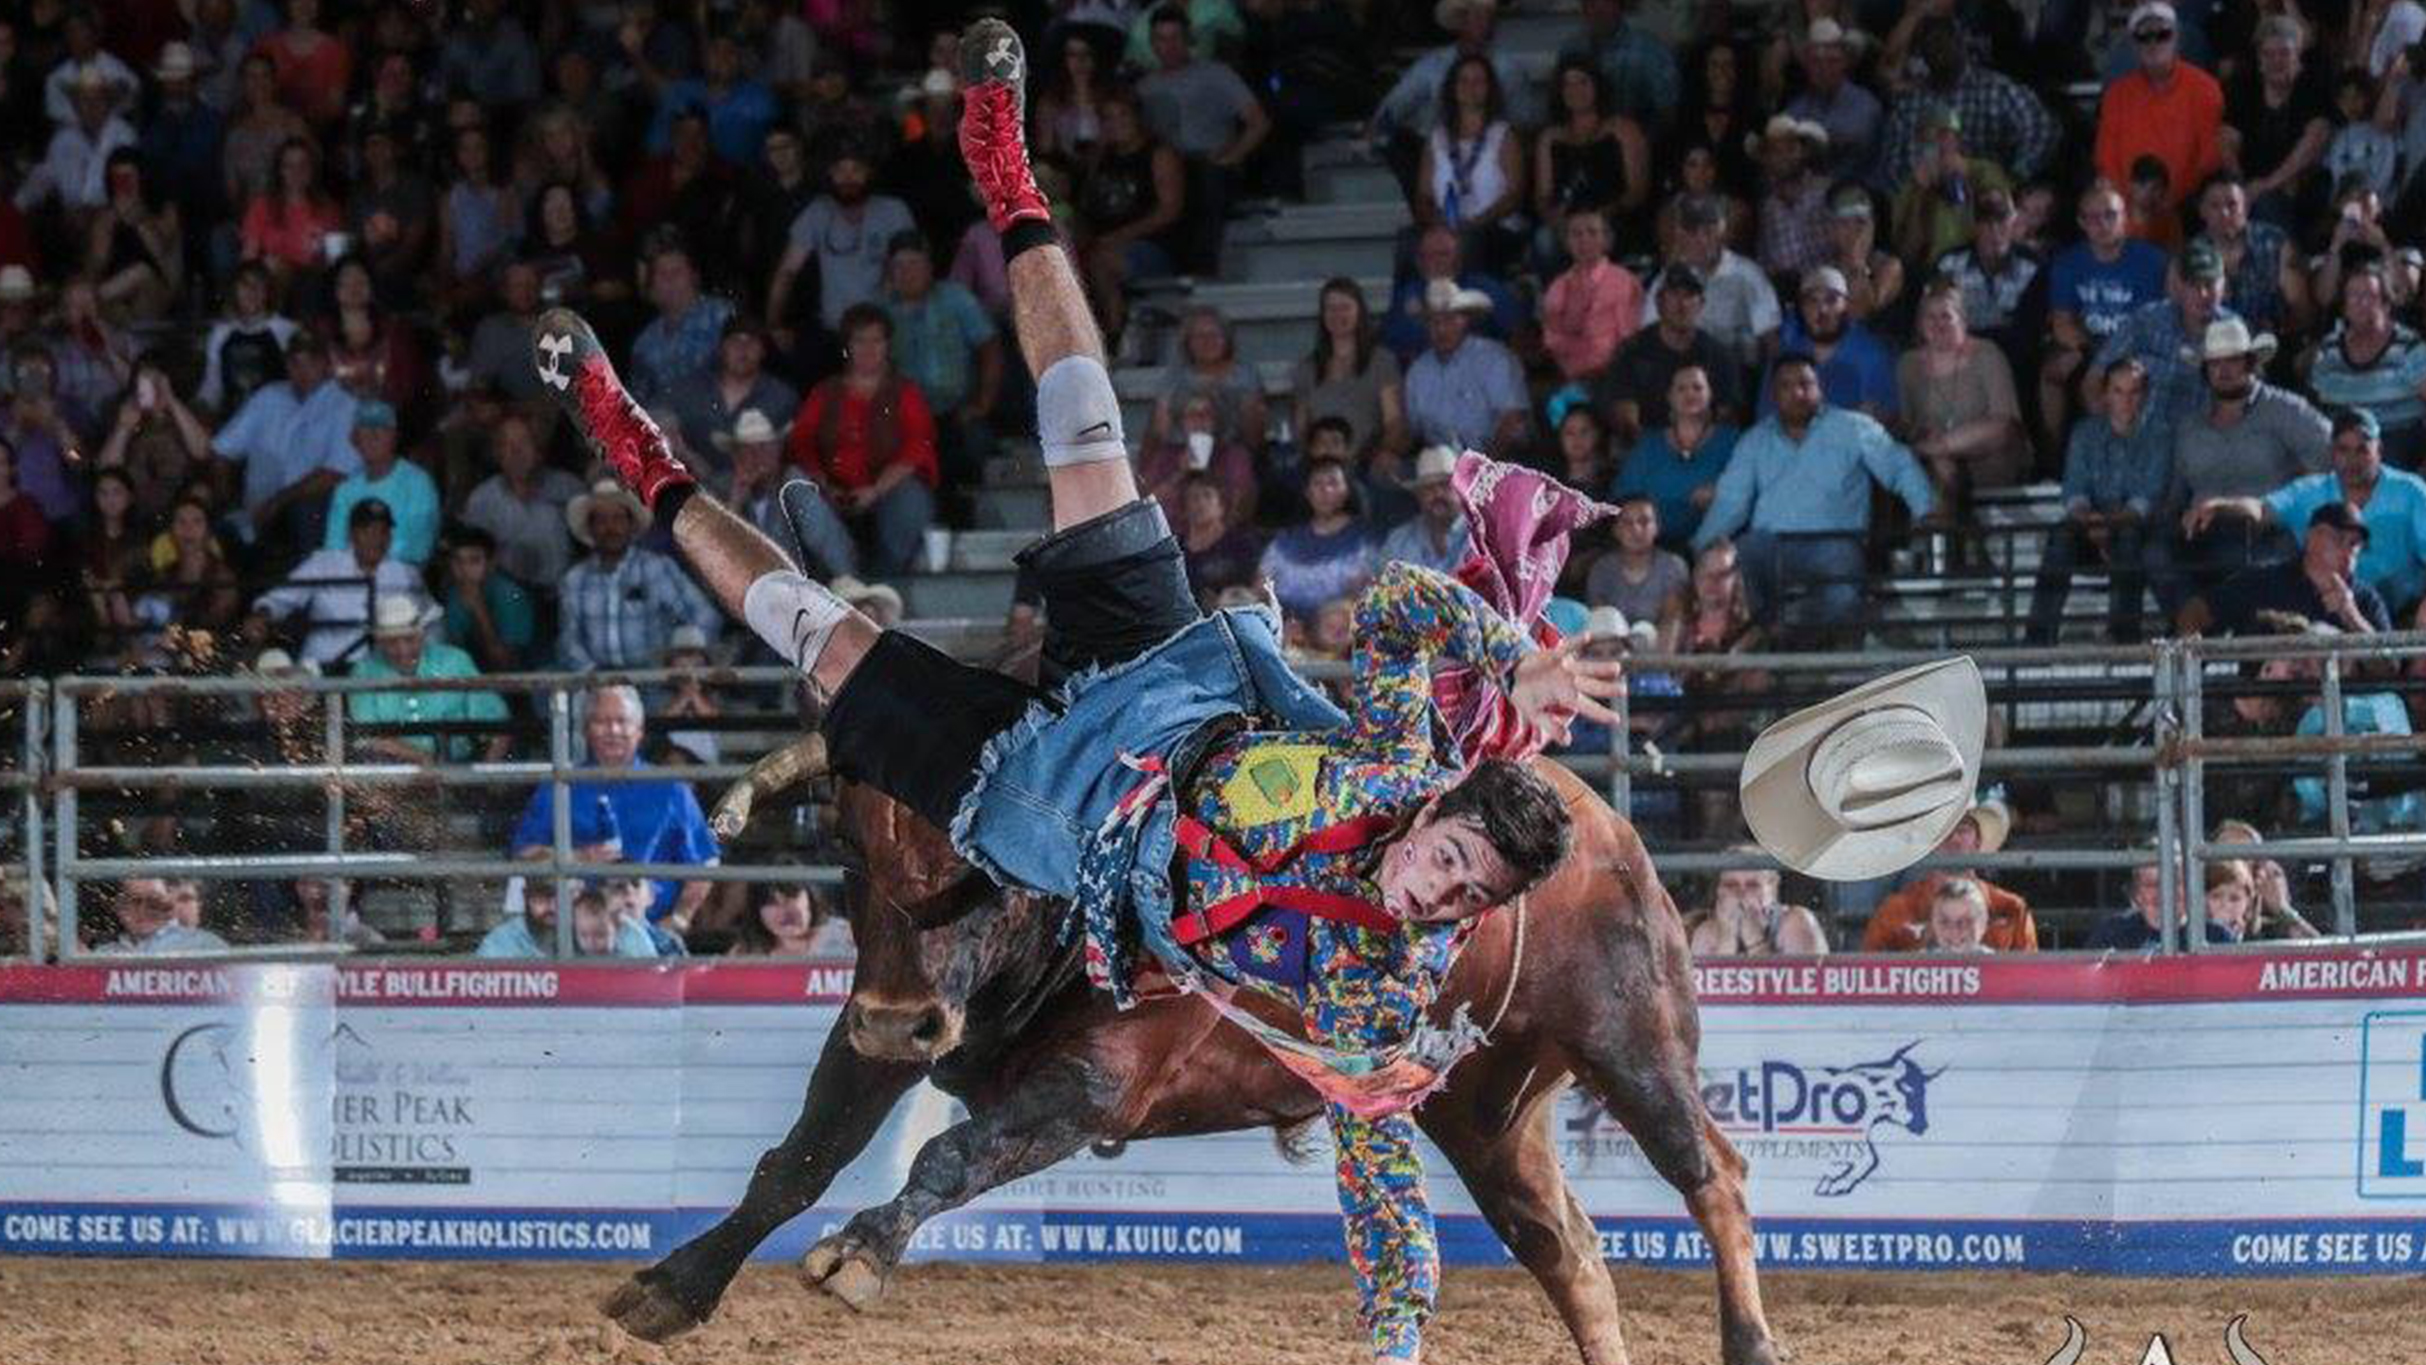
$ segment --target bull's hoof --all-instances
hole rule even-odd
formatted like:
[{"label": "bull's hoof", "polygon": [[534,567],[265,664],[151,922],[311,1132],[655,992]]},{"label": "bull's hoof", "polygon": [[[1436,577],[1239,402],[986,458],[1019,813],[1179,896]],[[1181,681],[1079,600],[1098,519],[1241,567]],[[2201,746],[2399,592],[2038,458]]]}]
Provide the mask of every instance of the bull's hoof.
[{"label": "bull's hoof", "polygon": [[810,1289],[830,1295],[857,1313],[869,1310],[883,1294],[886,1276],[872,1253],[845,1234],[837,1234],[814,1245],[804,1257],[800,1268],[805,1282]]},{"label": "bull's hoof", "polygon": [[677,1300],[666,1286],[635,1276],[615,1288],[599,1303],[600,1311],[630,1335],[650,1343],[665,1343],[701,1326],[701,1320]]}]

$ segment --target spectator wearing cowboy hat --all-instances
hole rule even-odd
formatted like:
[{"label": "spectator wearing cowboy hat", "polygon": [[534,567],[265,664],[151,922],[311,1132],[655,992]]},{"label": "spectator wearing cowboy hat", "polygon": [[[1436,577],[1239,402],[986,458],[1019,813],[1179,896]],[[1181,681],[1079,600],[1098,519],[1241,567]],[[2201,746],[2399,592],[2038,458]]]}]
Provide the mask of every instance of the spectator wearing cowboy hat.
[{"label": "spectator wearing cowboy hat", "polygon": [[[1783,353],[1809,356],[1817,367],[1824,395],[1830,405],[1863,413],[1880,423],[1893,423],[1900,413],[1896,358],[1874,333],[1849,315],[1847,279],[1836,266],[1824,265],[1805,273],[1799,285],[1796,310],[1786,319],[1779,343]],[[1760,410],[1764,415],[1773,410],[1772,395],[1764,390]]]},{"label": "spectator wearing cowboy hat", "polygon": [[2221,136],[2225,103],[2221,88],[2212,75],[2180,58],[2175,8],[2164,0],[2143,0],[2130,13],[2128,26],[2138,57],[2137,69],[2108,84],[2100,103],[2094,157],[2097,172],[2115,184],[2125,183],[2137,158],[2150,155],[2165,165],[2174,206],[2222,166]]},{"label": "spectator wearing cowboy hat", "polygon": [[1883,128],[1885,110],[1875,93],[1850,77],[1857,36],[1833,18],[1823,17],[1812,22],[1796,54],[1804,76],[1803,90],[1785,105],[1784,114],[1823,129],[1827,139],[1819,163],[1820,174],[1829,181],[1860,180],[1870,175]]},{"label": "spectator wearing cowboy hat", "polygon": [[2238,317],[2210,323],[2194,355],[2204,372],[2210,397],[2205,410],[2176,427],[2172,479],[2166,506],[2179,525],[2167,571],[2158,585],[2160,599],[2174,611],[2194,592],[2206,590],[2237,571],[2283,555],[2289,537],[2266,527],[2261,499],[2301,475],[2327,468],[2332,435],[2328,419],[2302,396],[2263,382],[2257,373],[2276,348],[2272,335],[2252,333]]},{"label": "spectator wearing cowboy hat", "polygon": [[1429,347],[1410,364],[1405,377],[1407,420],[1417,438],[1426,444],[1476,450],[1500,459],[1509,456],[1524,439],[1528,426],[1529,400],[1519,363],[1504,344],[1470,333],[1473,317],[1490,312],[1490,297],[1449,280],[1434,280],[1427,286],[1424,299]]},{"label": "spectator wearing cowboy hat", "polygon": [[[1917,952],[1936,946],[1932,938],[1936,900],[1948,887],[1962,885],[1976,887],[1987,915],[1981,942],[1986,948],[1999,952],[2036,951],[2038,944],[2034,917],[2025,899],[1968,869],[1931,869],[1882,899],[1862,934],[1863,952]],[[2002,800],[1992,799],[1972,803],[1933,850],[1938,857],[1960,858],[1975,854],[1992,854],[2002,849],[2011,831],[2012,811]]]},{"label": "spectator wearing cowboy hat", "polygon": [[714,365],[704,382],[686,385],[668,397],[689,449],[708,454],[711,474],[725,474],[724,460],[730,448],[727,437],[742,414],[753,409],[763,414],[790,414],[798,408],[800,396],[796,387],[764,369],[771,343],[766,325],[748,314],[737,314],[725,322],[717,347]]},{"label": "spectator wearing cowboy hat", "polygon": [[1833,216],[1828,197],[1831,182],[1816,169],[1827,150],[1829,138],[1825,127],[1782,113],[1770,117],[1762,133],[1747,136],[1747,152],[1759,158],[1768,186],[1759,206],[1758,262],[1774,276],[1799,275],[1824,261],[1829,253]]},{"label": "spectator wearing cowboy hat", "polygon": [[2183,635],[2249,633],[2265,613],[2278,612],[2345,632],[2360,634],[2389,631],[2391,618],[2382,596],[2356,577],[2356,565],[2371,536],[2361,510],[2344,501],[2326,501],[2311,512],[2299,557],[2242,570],[2206,593],[2191,598],[2179,613],[2179,629]]},{"label": "spectator wearing cowboy hat", "polygon": [[1675,256],[1664,265],[1645,307],[1644,323],[1655,321],[1659,297],[1670,274],[1688,268],[1699,285],[1704,301],[1699,326],[1728,348],[1739,363],[1753,363],[1773,349],[1782,317],[1779,299],[1766,274],[1755,263],[1724,246],[1725,214],[1723,202],[1711,195],[1695,194],[1682,197],[1676,209],[1677,230]]},{"label": "spectator wearing cowboy hat", "polygon": [[785,475],[782,447],[789,428],[770,419],[766,411],[752,407],[740,411],[727,430],[715,432],[711,443],[723,452],[728,464],[718,496],[746,521],[780,545],[791,545],[791,535],[778,498]]},{"label": "spectator wearing cowboy hat", "polygon": [[1453,576],[1470,552],[1470,534],[1462,503],[1451,483],[1458,454],[1444,446],[1430,446],[1418,455],[1412,484],[1418,507],[1417,516],[1392,531],[1382,542],[1380,556],[1383,561],[1404,560]]},{"label": "spectator wearing cowboy hat", "polygon": [[[505,757],[511,737],[501,731],[481,736],[456,733],[430,733],[432,728],[461,724],[495,725],[508,719],[505,703],[497,693],[483,690],[361,691],[347,695],[348,717],[357,725],[406,727],[407,733],[370,733],[359,738],[364,752],[389,760],[426,765],[442,758],[460,763],[477,754],[480,761],[497,762]],[[480,670],[466,651],[428,637],[441,615],[416,597],[388,593],[377,598],[370,630],[373,649],[355,663],[351,675],[358,679],[449,679],[478,677]]]},{"label": "spectator wearing cowboy hat", "polygon": [[652,516],[641,500],[610,478],[569,502],[565,516],[573,537],[592,552],[566,572],[561,585],[557,656],[561,666],[578,670],[650,667],[659,660],[676,627],[693,623],[712,636],[722,622],[718,610],[671,558],[633,543],[648,529]]},{"label": "spectator wearing cowboy hat", "polygon": [[322,666],[352,658],[365,642],[374,595],[399,594],[418,599],[422,596],[419,571],[390,554],[394,526],[386,504],[372,497],[356,502],[348,513],[346,548],[318,550],[302,559],[283,582],[258,598],[243,628],[247,639],[257,645],[266,640],[271,622],[301,618],[306,626],[300,650],[303,660]]},{"label": "spectator wearing cowboy hat", "polygon": [[355,504],[369,497],[386,504],[396,524],[392,555],[413,566],[425,565],[435,550],[441,515],[439,494],[432,478],[417,464],[399,456],[396,412],[387,402],[373,397],[356,402],[351,441],[363,467],[337,484],[331,495],[324,549],[341,549],[345,542],[345,519]]},{"label": "spectator wearing cowboy hat", "polygon": [[111,154],[122,148],[133,148],[138,140],[132,126],[116,110],[134,83],[130,72],[125,87],[113,83],[108,72],[94,62],[64,64],[53,76],[54,84],[64,79],[67,108],[50,138],[43,158],[26,172],[15,193],[16,207],[31,212],[54,200],[79,231],[89,215],[107,204],[105,168]]}]

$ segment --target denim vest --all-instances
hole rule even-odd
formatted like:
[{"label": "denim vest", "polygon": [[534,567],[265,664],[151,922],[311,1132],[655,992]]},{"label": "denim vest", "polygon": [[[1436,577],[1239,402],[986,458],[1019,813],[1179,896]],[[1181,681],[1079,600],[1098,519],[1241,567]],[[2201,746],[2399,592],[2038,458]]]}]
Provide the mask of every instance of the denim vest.
[{"label": "denim vest", "polygon": [[1293,673],[1282,655],[1278,614],[1267,607],[1226,609],[1191,625],[1132,661],[1077,676],[988,743],[979,759],[979,780],[963,800],[950,831],[955,850],[1000,883],[1070,900],[1089,944],[1090,970],[1123,1006],[1129,1002],[1125,927],[1176,976],[1190,977],[1199,969],[1171,935],[1175,794],[1167,790],[1114,827],[1114,807],[1148,778],[1132,762],[1167,759],[1190,737],[1221,716],[1245,716],[1260,728],[1319,729],[1345,725],[1346,717],[1322,692]]}]

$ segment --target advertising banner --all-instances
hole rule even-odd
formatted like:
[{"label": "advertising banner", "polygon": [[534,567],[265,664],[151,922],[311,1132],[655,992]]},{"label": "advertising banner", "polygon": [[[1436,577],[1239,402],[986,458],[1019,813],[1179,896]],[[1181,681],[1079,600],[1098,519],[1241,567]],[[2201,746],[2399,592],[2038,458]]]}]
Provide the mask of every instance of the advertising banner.
[{"label": "advertising banner", "polygon": [[[330,966],[180,964],[0,969],[0,1253],[53,1254],[654,1259],[716,1219],[739,1197],[757,1156],[786,1132],[849,989],[849,964],[691,964],[653,968],[401,962]],[[1818,1268],[2002,1267],[2168,1274],[2417,1273],[2426,1267],[2426,953],[2329,951],[2166,959],[1731,961],[1700,966],[1703,1099],[1751,1164],[1759,1253],[1765,1263]],[[1293,1261],[1341,1254],[1328,1152],[1283,1153],[1268,1130],[1095,1148],[923,1229],[911,1255],[948,1259]],[[1589,1095],[1570,1091],[1547,1117],[1570,1180],[1614,1260],[1684,1266],[1708,1257],[1679,1200]],[[957,1101],[919,1087],[815,1208],[771,1239],[765,1254],[787,1256],[899,1189],[920,1143],[962,1117]],[[1504,1261],[1505,1254],[1437,1155],[1428,1165],[1450,1260]]]}]

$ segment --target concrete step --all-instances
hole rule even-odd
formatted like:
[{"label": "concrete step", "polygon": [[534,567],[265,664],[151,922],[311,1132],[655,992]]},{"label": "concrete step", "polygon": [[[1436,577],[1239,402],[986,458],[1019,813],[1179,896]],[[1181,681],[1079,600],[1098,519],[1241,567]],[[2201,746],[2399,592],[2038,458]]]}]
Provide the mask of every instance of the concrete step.
[{"label": "concrete step", "polygon": [[1318,280],[1339,275],[1359,277],[1390,272],[1396,249],[1395,234],[1337,239],[1233,241],[1225,255],[1225,274],[1234,279],[1263,282]]},{"label": "concrete step", "polygon": [[1308,201],[1323,205],[1361,205],[1384,206],[1394,203],[1403,204],[1403,192],[1397,178],[1384,166],[1376,162],[1357,161],[1318,168],[1309,166],[1306,173]]},{"label": "concrete step", "polygon": [[1370,204],[1313,204],[1293,206],[1279,213],[1230,224],[1230,241],[1234,243],[1265,241],[1296,241],[1358,239],[1390,234],[1411,224],[1412,219],[1403,202],[1378,207]]},{"label": "concrete step", "polygon": [[1002,619],[1006,616],[1013,596],[1014,575],[1007,571],[968,572],[954,571],[941,574],[903,576],[894,582],[903,593],[908,617],[915,619],[937,618]]},{"label": "concrete step", "polygon": [[951,570],[959,572],[988,573],[1013,571],[1013,557],[1039,538],[1043,528],[980,529],[957,532],[953,537],[950,559]]},{"label": "concrete step", "polygon": [[1050,507],[1046,488],[1041,483],[1027,486],[987,487],[972,490],[976,528],[990,530],[1041,530],[1050,526]]}]

